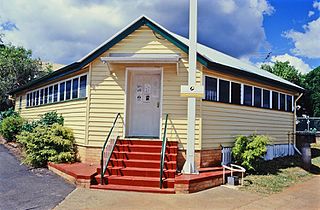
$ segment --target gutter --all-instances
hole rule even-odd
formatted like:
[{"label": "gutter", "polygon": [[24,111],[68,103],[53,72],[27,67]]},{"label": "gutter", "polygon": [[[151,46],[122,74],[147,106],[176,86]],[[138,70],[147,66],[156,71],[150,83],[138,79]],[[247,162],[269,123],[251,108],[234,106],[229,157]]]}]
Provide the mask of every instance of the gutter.
[{"label": "gutter", "polygon": [[303,95],[303,93],[301,93],[294,102],[294,128],[293,126],[294,133],[293,131],[294,142],[293,146],[296,152],[300,155],[302,155],[298,148],[296,146],[296,126],[297,116],[296,111],[297,113],[296,105],[297,107],[297,102]]}]

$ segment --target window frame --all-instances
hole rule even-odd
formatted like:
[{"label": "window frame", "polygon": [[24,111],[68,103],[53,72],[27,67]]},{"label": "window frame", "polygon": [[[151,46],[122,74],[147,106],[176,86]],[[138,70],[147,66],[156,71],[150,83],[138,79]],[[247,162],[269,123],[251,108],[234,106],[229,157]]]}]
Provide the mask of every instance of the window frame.
[{"label": "window frame", "polygon": [[[27,96],[29,93],[29,105],[27,101],[26,103],[26,107],[28,108],[33,107],[40,106],[53,103],[58,103],[63,100],[60,100],[60,87],[61,83],[65,83],[64,98],[63,102],[64,101],[74,100],[87,98],[88,94],[88,72],[86,72],[81,74],[59,81],[40,87],[42,88],[33,89],[27,92],[26,93]],[[85,96],[84,97],[80,97],[80,79],[82,76],[86,76],[85,92]],[[77,98],[73,98],[72,96],[73,82],[74,79],[78,79],[78,83]],[[70,99],[66,100],[66,82],[70,80],[71,82]],[[54,89],[55,85],[58,85],[57,100],[58,101],[54,101]],[[38,90],[39,94],[38,101],[38,104],[36,104],[36,101],[32,101],[36,94]],[[44,103],[40,104],[40,93],[43,89],[43,102]],[[52,94],[50,102],[49,100],[49,89],[52,88]],[[45,91],[47,88],[47,96],[46,98]]]}]

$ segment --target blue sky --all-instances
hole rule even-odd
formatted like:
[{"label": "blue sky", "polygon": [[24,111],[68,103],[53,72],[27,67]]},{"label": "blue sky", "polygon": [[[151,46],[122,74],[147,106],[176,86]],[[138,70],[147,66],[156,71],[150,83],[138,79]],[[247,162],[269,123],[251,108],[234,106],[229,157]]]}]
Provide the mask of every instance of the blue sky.
[{"label": "blue sky", "polygon": [[[145,14],[170,30],[184,36],[188,36],[188,0],[173,1],[169,0],[94,0],[90,1],[78,0],[27,0],[0,1],[0,31],[5,34],[4,42],[10,42],[16,45],[21,45],[33,51],[35,57],[39,57],[43,60],[64,64],[68,64],[77,60],[89,52],[140,15]],[[257,66],[263,63],[273,64],[276,60],[283,61],[288,61],[302,72],[307,72],[320,65],[320,19],[319,15],[320,9],[320,0],[198,0],[198,32],[199,42]]]}]

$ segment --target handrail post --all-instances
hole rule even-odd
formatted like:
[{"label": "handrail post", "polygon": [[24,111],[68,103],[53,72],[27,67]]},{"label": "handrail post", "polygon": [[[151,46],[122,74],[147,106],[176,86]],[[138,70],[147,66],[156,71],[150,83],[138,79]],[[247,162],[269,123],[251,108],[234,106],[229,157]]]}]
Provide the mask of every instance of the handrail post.
[{"label": "handrail post", "polygon": [[166,134],[167,128],[168,114],[166,114],[165,123],[163,138],[162,142],[162,146],[160,158],[160,189],[162,189],[163,182],[162,178],[163,176],[164,162],[166,150],[166,145],[167,141]]},{"label": "handrail post", "polygon": [[[101,170],[100,174],[101,178],[100,182],[102,186],[104,184],[103,180],[105,173],[107,169],[107,167],[114,149],[116,143],[119,136],[116,137],[115,141],[114,141],[109,154],[108,157],[105,157],[105,155],[104,153],[107,146],[107,144],[111,135],[113,131],[117,121],[120,115],[118,112],[108,134],[104,144],[102,148],[101,154],[101,158],[100,163]],[[104,164],[104,159],[106,158],[106,162]]]}]

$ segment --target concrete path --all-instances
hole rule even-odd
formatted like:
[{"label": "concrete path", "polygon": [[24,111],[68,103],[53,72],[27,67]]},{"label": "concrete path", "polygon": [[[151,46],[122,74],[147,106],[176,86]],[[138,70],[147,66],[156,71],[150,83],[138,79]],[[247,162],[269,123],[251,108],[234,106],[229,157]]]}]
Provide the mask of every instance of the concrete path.
[{"label": "concrete path", "polygon": [[72,185],[67,183],[61,178],[46,169],[40,169],[30,170],[25,166],[20,164],[20,162],[0,143],[0,210],[29,209],[52,209],[58,204],[71,192],[76,188]]},{"label": "concrete path", "polygon": [[308,181],[297,185],[296,185],[280,193],[269,196],[265,196],[253,193],[240,191],[223,187],[219,187],[193,194],[179,195],[169,195],[129,192],[92,190],[79,188],[72,192],[60,205],[55,208],[56,210],[75,209],[112,209],[123,210],[128,209],[133,210],[137,209],[142,210],[162,210],[210,209],[250,209],[254,210],[265,209],[320,209],[320,175]]}]

